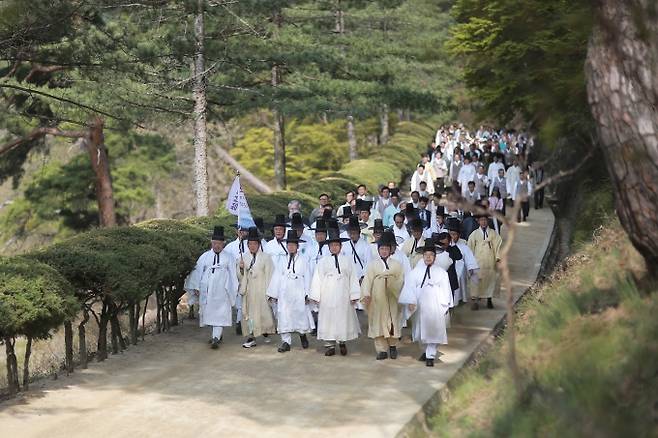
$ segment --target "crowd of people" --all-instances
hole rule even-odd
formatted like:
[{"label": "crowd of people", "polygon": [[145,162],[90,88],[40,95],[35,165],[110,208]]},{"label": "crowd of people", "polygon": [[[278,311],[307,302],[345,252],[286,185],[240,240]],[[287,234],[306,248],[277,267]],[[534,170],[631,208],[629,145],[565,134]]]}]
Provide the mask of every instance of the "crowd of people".
[{"label": "crowd of people", "polygon": [[[502,241],[500,215],[505,215],[507,206],[520,202],[518,221],[527,221],[529,214],[529,200],[533,195],[535,208],[543,208],[543,189],[532,191],[544,178],[542,166],[526,166],[533,139],[523,133],[490,130],[483,127],[471,134],[461,124],[440,127],[411,176],[409,196],[394,182],[383,184],[373,196],[364,184],[345,194],[345,199],[335,206],[327,193],[319,194],[319,204],[305,219],[298,200],[290,200],[287,214],[277,214],[268,225],[256,217],[255,227],[238,228],[236,239],[227,244],[223,227],[215,227],[211,240],[211,248],[201,255],[185,283],[191,315],[197,302],[200,326],[211,326],[210,346],[215,349],[219,348],[224,328],[235,326],[238,334],[245,336],[243,348],[254,348],[261,337],[267,342],[274,333],[280,336],[279,353],[290,352],[296,334],[303,349],[309,348],[309,335],[323,342],[325,356],[347,355],[347,343],[361,335],[358,312],[367,313],[367,336],[373,339],[376,360],[396,359],[398,343],[405,327],[409,326],[413,340],[422,345],[420,360],[433,367],[438,347],[447,343],[452,308],[470,302],[471,309],[494,308],[493,298],[499,288],[498,271]],[[269,241],[264,238],[267,230],[273,235]]]}]

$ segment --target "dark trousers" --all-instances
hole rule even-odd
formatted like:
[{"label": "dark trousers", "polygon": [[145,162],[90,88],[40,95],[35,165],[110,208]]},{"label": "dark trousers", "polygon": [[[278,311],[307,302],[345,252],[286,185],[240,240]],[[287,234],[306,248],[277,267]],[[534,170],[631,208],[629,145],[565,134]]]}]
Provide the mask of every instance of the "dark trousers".
[{"label": "dark trousers", "polygon": [[534,194],[534,203],[535,209],[543,208],[544,196],[544,188],[535,191]]},{"label": "dark trousers", "polygon": [[527,218],[529,214],[530,204],[531,203],[527,200],[521,202],[521,207],[518,215],[517,222],[526,221]]}]

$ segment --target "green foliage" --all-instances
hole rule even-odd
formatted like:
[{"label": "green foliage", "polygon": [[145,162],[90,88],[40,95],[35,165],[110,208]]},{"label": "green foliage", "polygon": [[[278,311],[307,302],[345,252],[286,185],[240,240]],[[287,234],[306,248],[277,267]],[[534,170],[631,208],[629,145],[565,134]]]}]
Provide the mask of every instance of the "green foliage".
[{"label": "green foliage", "polygon": [[[343,121],[336,121],[328,124],[312,123],[303,123],[293,119],[286,125],[286,167],[288,183],[293,185],[301,181],[318,177],[330,170],[335,170],[341,167],[347,160],[347,142]],[[265,179],[270,181],[274,180],[273,155],[273,130],[265,127],[256,127],[246,131],[244,135],[231,150],[231,154],[250,170]]]},{"label": "green foliage", "polygon": [[510,122],[519,114],[539,128],[541,140],[551,145],[564,136],[580,144],[589,142],[592,122],[587,100],[584,76],[584,63],[592,22],[591,3],[583,1],[551,0],[533,0],[521,2],[510,0],[456,0],[452,13],[457,23],[451,30],[452,37],[447,47],[463,66],[463,76],[481,118],[504,124]]},{"label": "green foliage", "polygon": [[[41,229],[50,234],[55,228],[60,238],[98,225],[98,214],[93,174],[87,153],[79,153],[63,165],[55,160],[42,167],[26,185],[23,196],[14,201],[0,217],[0,222],[8,225],[2,228],[2,237],[15,236],[19,237]],[[132,223],[143,218],[154,203],[153,186],[174,168],[175,160],[173,145],[160,136],[151,134],[139,134],[133,131],[123,132],[109,132],[106,136],[106,145],[109,152],[117,214],[121,223]]]},{"label": "green foliage", "polygon": [[619,223],[598,232],[593,242],[582,246],[580,251],[568,259],[566,270],[555,273],[549,281],[537,289],[521,305],[519,311],[517,354],[524,380],[524,392],[518,400],[506,366],[505,338],[500,339],[492,351],[475,366],[464,373],[456,384],[452,396],[432,419],[432,427],[440,436],[623,436],[654,436],[657,429],[651,415],[658,391],[656,342],[658,299],[653,285],[643,292],[632,279],[642,277],[646,272],[643,260],[623,235]]},{"label": "green foliage", "polygon": [[201,228],[173,220],[146,221],[136,226],[92,230],[55,244],[32,254],[35,258],[54,267],[75,286],[78,297],[82,302],[100,296],[110,297],[118,304],[127,304],[143,299],[159,287],[180,286],[186,275],[193,269],[199,254],[209,243],[209,234]]},{"label": "green foliage", "polygon": [[61,325],[65,320],[73,317],[80,307],[72,294],[72,286],[59,273],[49,266],[26,257],[0,257],[0,337],[30,336],[34,338],[46,338],[51,330]]}]

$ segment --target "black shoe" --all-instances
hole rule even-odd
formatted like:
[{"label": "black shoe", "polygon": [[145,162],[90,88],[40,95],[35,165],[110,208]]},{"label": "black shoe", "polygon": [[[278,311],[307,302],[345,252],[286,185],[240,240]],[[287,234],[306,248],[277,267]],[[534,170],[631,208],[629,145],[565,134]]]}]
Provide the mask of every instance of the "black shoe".
[{"label": "black shoe", "polygon": [[243,334],[241,324],[241,322],[237,322],[236,327],[236,334],[240,336],[244,335]]},{"label": "black shoe", "polygon": [[340,353],[342,356],[346,356],[347,355],[347,351],[346,344],[344,343],[340,343],[339,345]]},{"label": "black shoe", "polygon": [[492,298],[488,298],[487,301],[487,308],[489,309],[493,309],[494,307],[492,300]]},{"label": "black shoe", "polygon": [[389,346],[389,355],[391,359],[397,359],[398,354],[397,349],[395,346],[391,346],[390,348]]},{"label": "black shoe", "polygon": [[325,354],[325,356],[333,356],[336,354],[335,347],[331,346],[332,347],[326,347]]},{"label": "black shoe", "polygon": [[218,349],[219,347],[220,340],[216,337],[212,339],[211,346],[212,349]]},{"label": "black shoe", "polygon": [[434,359],[428,359],[430,358],[426,359],[426,366],[429,367],[434,367]]},{"label": "black shoe", "polygon": [[284,353],[285,352],[290,351],[290,348],[291,349],[289,344],[285,342],[284,341],[278,349],[279,354],[280,353]]},{"label": "black shoe", "polygon": [[419,361],[423,362],[427,360],[426,358],[426,354],[424,353],[418,358],[418,362]]},{"label": "black shoe", "polygon": [[379,352],[376,357],[376,360],[383,360],[388,358],[388,354],[385,352]]},{"label": "black shoe", "polygon": [[307,349],[309,346],[309,342],[307,337],[306,334],[300,334],[300,338],[302,347],[303,349]]}]

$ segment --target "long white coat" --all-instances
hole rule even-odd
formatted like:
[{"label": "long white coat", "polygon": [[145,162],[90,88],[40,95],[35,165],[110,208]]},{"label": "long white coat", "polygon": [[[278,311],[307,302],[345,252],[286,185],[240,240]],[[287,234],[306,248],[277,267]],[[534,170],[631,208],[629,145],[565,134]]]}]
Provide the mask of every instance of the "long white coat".
[{"label": "long white coat", "polygon": [[238,284],[235,266],[236,266],[232,256],[222,251],[219,255],[219,260],[207,268],[203,274],[199,285],[200,297],[199,322],[200,326],[231,326],[233,322],[232,319],[232,308],[236,303],[238,288]]},{"label": "long white coat", "polygon": [[354,266],[357,279],[361,278],[365,275],[365,271],[370,258],[371,253],[369,245],[364,237],[360,237],[356,244],[351,241],[343,243],[341,251],[341,255],[348,257],[351,262]]},{"label": "long white coat", "polygon": [[360,332],[360,328],[355,308],[351,301],[360,299],[360,289],[358,279],[351,259],[341,255],[338,259],[340,270],[340,274],[335,266],[335,259],[332,255],[321,259],[316,268],[311,285],[311,293],[309,298],[319,303],[319,309],[317,338],[323,340],[345,341],[357,338]]},{"label": "long white coat", "polygon": [[308,333],[314,328],[314,321],[309,307],[306,303],[306,299],[310,291],[312,277],[310,264],[307,258],[297,254],[290,265],[286,264],[285,268],[275,272],[267,290],[267,295],[277,300],[277,333],[289,333],[293,332]]},{"label": "long white coat", "polygon": [[[457,302],[461,301],[466,302],[469,300],[468,285],[469,281],[472,283],[477,284],[478,279],[477,274],[479,267],[477,260],[465,240],[459,239],[456,245],[463,255],[462,259],[457,261],[455,265],[459,283],[459,288],[454,293],[454,300]],[[469,277],[469,271],[475,271],[473,276]]]},{"label": "long white coat", "polygon": [[199,256],[197,261],[195,267],[188,275],[185,280],[184,289],[188,296],[187,301],[189,305],[198,304],[198,297],[195,292],[201,288],[199,284],[204,273],[213,263],[214,255],[214,251],[210,249]]},{"label": "long white coat", "polygon": [[426,271],[425,263],[418,265],[407,277],[399,300],[399,304],[413,304],[417,306],[413,320],[413,340],[425,344],[431,343],[436,344],[447,344],[446,315],[452,304],[452,292],[447,271],[436,265],[432,265],[430,269],[430,278],[426,280],[421,288]]},{"label": "long white coat", "polygon": [[285,241],[280,242],[275,238],[266,243],[263,248],[263,252],[270,255],[274,264],[276,271],[281,270],[285,268],[287,262],[288,254],[286,243]]}]

